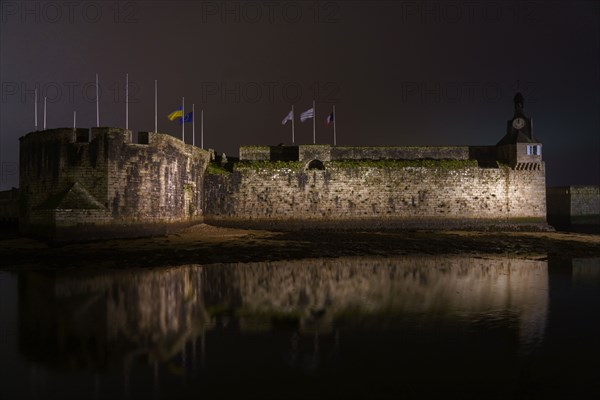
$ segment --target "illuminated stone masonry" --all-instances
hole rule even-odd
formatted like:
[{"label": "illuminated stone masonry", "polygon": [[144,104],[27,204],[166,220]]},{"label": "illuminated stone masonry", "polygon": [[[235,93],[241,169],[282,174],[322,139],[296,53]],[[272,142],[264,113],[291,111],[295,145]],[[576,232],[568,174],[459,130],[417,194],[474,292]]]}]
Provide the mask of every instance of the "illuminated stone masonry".
[{"label": "illuminated stone masonry", "polygon": [[546,229],[546,200],[545,167],[542,157],[542,145],[532,134],[530,119],[523,114],[523,97],[518,93],[515,97],[515,115],[507,124],[507,133],[496,145],[486,146],[354,147],[319,145],[279,146],[248,146],[240,148],[240,161],[220,168],[218,164],[210,165],[205,179],[205,219],[208,224],[278,229],[327,228],[343,229],[430,228],[467,228],[486,229],[492,227],[534,229]]},{"label": "illuminated stone masonry", "polygon": [[20,139],[20,196],[19,225],[22,233],[47,238],[56,241],[165,234],[202,221],[202,193],[204,173],[209,159],[209,152],[185,143],[169,135],[151,132],[139,132],[139,143],[132,143],[132,131],[116,128],[103,128],[81,129],[63,128],[29,133]]},{"label": "illuminated stone masonry", "polygon": [[546,229],[546,201],[545,168],[542,158],[542,145],[532,136],[530,120],[522,113],[522,95],[515,97],[515,115],[507,124],[507,132],[497,145],[488,146],[355,147],[322,145],[276,146],[245,146],[240,148],[240,158],[234,162],[214,159],[214,153],[185,143],[169,135],[151,132],[139,132],[138,143],[132,143],[132,131],[118,128],[56,129],[29,133],[20,139],[19,227],[22,233],[58,241],[83,240],[165,234],[202,221],[216,225],[276,229],[322,228],[329,229],[446,228],[486,229],[491,228]]},{"label": "illuminated stone masonry", "polygon": [[[473,227],[491,224],[523,224],[546,223],[544,163],[532,161],[536,168],[524,169],[496,162],[494,167],[481,166],[490,162],[471,158],[441,158],[367,159],[370,152],[385,156],[386,152],[411,154],[411,148],[369,148],[362,155],[360,148],[338,148],[327,146],[297,146],[299,153],[321,153],[317,159],[300,158],[294,161],[245,160],[244,153],[267,153],[269,148],[240,148],[241,160],[233,166],[232,171],[209,169],[205,181],[205,221],[212,224],[279,228],[310,227],[358,227],[362,228],[411,227]],[[462,154],[480,150],[466,147],[414,149],[416,152],[429,151],[431,157],[441,153]],[[336,159],[337,151],[352,152],[358,159]]]}]

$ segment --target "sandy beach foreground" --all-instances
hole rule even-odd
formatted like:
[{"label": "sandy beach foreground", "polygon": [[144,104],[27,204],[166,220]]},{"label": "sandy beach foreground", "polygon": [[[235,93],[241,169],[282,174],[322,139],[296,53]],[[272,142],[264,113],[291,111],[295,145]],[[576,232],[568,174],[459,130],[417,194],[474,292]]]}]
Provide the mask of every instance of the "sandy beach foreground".
[{"label": "sandy beach foreground", "polygon": [[223,228],[201,224],[169,236],[51,246],[43,242],[26,238],[6,238],[0,241],[1,270],[42,269],[158,267],[173,265],[286,260],[293,260],[322,257],[363,256],[395,256],[407,254],[424,254],[505,255],[521,258],[537,258],[549,256],[570,257],[600,257],[600,235],[562,232],[486,232],[462,231],[345,232],[306,231],[280,232]]}]

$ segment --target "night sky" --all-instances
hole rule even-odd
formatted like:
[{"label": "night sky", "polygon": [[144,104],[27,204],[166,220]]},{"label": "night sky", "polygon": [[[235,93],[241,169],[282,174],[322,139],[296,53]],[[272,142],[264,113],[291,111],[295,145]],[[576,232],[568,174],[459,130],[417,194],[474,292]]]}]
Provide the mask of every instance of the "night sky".
[{"label": "night sky", "polygon": [[[34,130],[34,87],[40,91],[38,126],[43,125],[43,95],[48,97],[47,128],[71,127],[75,109],[79,128],[96,126],[94,76],[101,76],[100,125],[125,127],[125,73],[130,73],[130,127],[134,132],[154,130],[154,79],[158,79],[158,131],[181,136],[181,127],[165,117],[186,99],[186,111],[205,109],[205,147],[237,157],[239,145],[291,144],[291,125],[280,125],[293,103],[297,116],[317,101],[317,143],[333,143],[333,130],[323,122],[336,104],[338,145],[488,145],[497,143],[505,133],[506,121],[513,116],[513,100],[518,80],[525,99],[525,114],[534,120],[534,135],[542,142],[548,185],[600,184],[600,3],[596,1],[283,1],[229,2],[206,1],[1,1],[0,78],[2,85],[0,139],[1,191],[18,185],[18,138]],[[312,143],[312,123],[296,121],[296,143]],[[192,125],[187,124],[186,136],[190,144]],[[199,144],[199,117],[195,130]]]}]

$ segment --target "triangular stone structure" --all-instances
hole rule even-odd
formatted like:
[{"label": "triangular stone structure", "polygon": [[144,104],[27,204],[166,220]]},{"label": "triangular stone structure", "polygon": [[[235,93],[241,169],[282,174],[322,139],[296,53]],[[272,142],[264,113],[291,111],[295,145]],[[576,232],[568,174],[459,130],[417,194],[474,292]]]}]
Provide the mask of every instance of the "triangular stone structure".
[{"label": "triangular stone structure", "polygon": [[102,210],[106,210],[106,207],[102,204],[81,185],[77,181],[64,191],[63,191],[51,196],[38,207],[38,209],[53,210],[78,209],[82,210],[87,209]]}]

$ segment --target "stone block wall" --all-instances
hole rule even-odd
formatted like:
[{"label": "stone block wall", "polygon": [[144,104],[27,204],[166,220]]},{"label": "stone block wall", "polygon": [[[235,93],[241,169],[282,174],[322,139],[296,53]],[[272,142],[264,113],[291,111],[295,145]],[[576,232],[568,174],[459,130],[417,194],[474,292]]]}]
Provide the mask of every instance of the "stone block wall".
[{"label": "stone block wall", "polygon": [[532,145],[540,146],[540,151],[543,146],[539,143],[516,143],[514,144],[508,144],[497,146],[497,158],[500,162],[505,163],[512,167],[514,167],[520,164],[538,164],[542,162],[542,154],[532,155],[527,154],[527,146]]},{"label": "stone block wall", "polygon": [[204,171],[208,161],[208,152],[196,147],[184,144],[181,140],[168,135],[149,132],[149,144],[132,144],[120,133],[109,133],[106,139],[110,143],[107,154],[108,166],[108,208],[113,217],[128,223],[175,222],[201,219],[202,190]]},{"label": "stone block wall", "polygon": [[571,196],[571,216],[581,216],[600,215],[600,186],[570,186]]},{"label": "stone block wall", "polygon": [[441,159],[465,160],[469,159],[469,146],[414,146],[394,147],[390,146],[380,147],[353,147],[340,146],[331,148],[331,160],[409,160],[426,159],[443,160]]},{"label": "stone block wall", "polygon": [[310,161],[316,159],[322,161],[332,161],[332,147],[328,145],[302,145],[298,147],[298,161]]},{"label": "stone block wall", "polygon": [[548,189],[547,199],[548,203],[548,222],[559,227],[565,227],[571,225],[593,225],[600,226],[600,186],[558,186],[549,188]]},{"label": "stone block wall", "polygon": [[[209,158],[209,152],[187,144],[169,135],[151,132],[142,134],[144,144],[133,144],[131,131],[118,128],[92,128],[91,133],[85,129],[65,128],[31,133],[21,138],[20,155],[20,229],[23,233],[53,238],[84,238],[119,237],[166,233],[170,228],[202,221],[202,192],[204,174]],[[74,204],[71,198],[68,207],[61,206],[60,199],[75,183],[94,204]],[[86,141],[89,134],[91,141]]]},{"label": "stone block wall", "polygon": [[254,161],[265,160],[270,160],[271,158],[270,150],[270,146],[241,146],[239,150],[239,156],[240,160],[250,160]]},{"label": "stone block wall", "polygon": [[546,214],[545,201],[545,170],[519,171],[508,168],[478,168],[476,161],[430,161],[424,166],[410,166],[400,161],[372,162],[324,162],[325,170],[309,170],[301,163],[239,163],[231,174],[207,175],[205,183],[205,219],[208,223],[221,224],[264,225],[275,227],[311,226],[344,227],[353,224],[378,228],[389,226],[458,226],[496,221],[505,222],[544,222]]},{"label": "stone block wall", "polygon": [[542,158],[542,154],[532,155],[527,155],[527,146],[533,145],[538,146],[540,151],[542,151],[542,145],[539,143],[516,143],[516,163],[537,163],[541,162]]},{"label": "stone block wall", "polygon": [[548,204],[548,218],[549,222],[559,227],[571,225],[596,225],[600,226],[600,186],[563,186],[548,188],[547,202]]},{"label": "stone block wall", "polygon": [[77,180],[88,192],[102,203],[106,203],[107,191],[108,180],[104,141],[96,140],[89,142],[77,142],[77,137],[88,136],[89,130],[83,129],[62,128],[30,133],[20,139],[20,198],[19,223],[22,231],[27,232],[32,212],[41,207],[48,198],[65,190]]},{"label": "stone block wall", "polygon": [[[307,145],[299,145],[297,146],[241,146],[239,154],[240,160],[255,161],[291,161],[295,160],[306,161],[317,159],[321,161],[344,160],[415,160],[419,159],[450,160],[469,160],[471,151],[469,146],[366,146],[357,147],[353,146]],[[494,146],[487,146],[493,150]],[[478,148],[483,149],[485,145]]]}]

